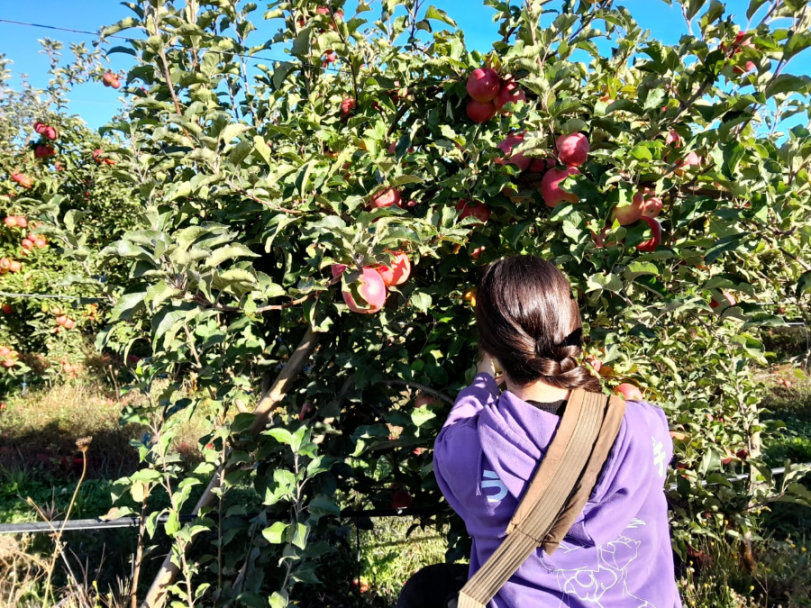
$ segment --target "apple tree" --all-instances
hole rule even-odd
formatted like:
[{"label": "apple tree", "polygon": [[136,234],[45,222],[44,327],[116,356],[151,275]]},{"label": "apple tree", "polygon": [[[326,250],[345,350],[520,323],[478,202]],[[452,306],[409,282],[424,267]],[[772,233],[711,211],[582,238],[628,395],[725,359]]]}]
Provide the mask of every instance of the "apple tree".
[{"label": "apple tree", "polygon": [[[753,537],[761,510],[774,500],[806,501],[795,468],[775,481],[760,456],[764,433],[771,432],[758,413],[764,390],[755,373],[768,363],[760,331],[783,324],[783,316],[808,319],[810,200],[809,77],[792,74],[792,60],[810,45],[811,12],[804,0],[751,0],[743,29],[720,1],[689,0],[679,4],[690,31],[673,46],[649,37],[626,8],[609,0],[508,3],[491,0],[499,36],[490,49],[470,50],[451,15],[420,0],[385,0],[380,4],[278,0],[262,13],[254,2],[130,2],[132,15],[102,32],[133,37],[109,51],[133,54],[138,64],[119,82],[129,108],[109,126],[121,205],[137,210],[122,237],[104,249],[98,263],[128,269],[114,286],[116,303],[98,345],[125,353],[148,348],[131,387],[149,397],[149,405],[127,413],[152,429],[138,447],[144,469],[119,482],[121,511],[144,513],[148,543],[162,514],[172,547],[145,598],[152,603],[171,597],[179,606],[233,601],[278,607],[331,593],[341,584],[336,559],[348,546],[341,508],[431,506],[443,504],[432,474],[432,442],[455,396],[476,371],[475,286],[484,266],[503,255],[532,253],[553,261],[571,277],[587,328],[585,365],[605,379],[606,389],[629,382],[668,412],[679,455],[671,496],[675,549],[685,554],[696,536]],[[205,461],[187,470],[169,448],[181,422],[195,411],[208,415],[211,431],[199,439]],[[452,558],[466,555],[463,527],[442,508],[423,525],[451,524]],[[77,225],[54,206],[49,231]],[[729,484],[724,476],[751,470],[751,484]],[[258,38],[258,23],[278,30],[271,38]],[[194,522],[181,525],[180,514],[196,513]]]}]

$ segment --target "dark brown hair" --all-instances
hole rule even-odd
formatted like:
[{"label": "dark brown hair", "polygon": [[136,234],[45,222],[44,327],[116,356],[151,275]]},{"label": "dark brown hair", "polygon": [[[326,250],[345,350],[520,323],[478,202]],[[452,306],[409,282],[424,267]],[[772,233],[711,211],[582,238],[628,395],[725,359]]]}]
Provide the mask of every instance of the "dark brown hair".
[{"label": "dark brown hair", "polygon": [[536,256],[525,255],[508,257],[492,263],[485,273],[477,293],[476,316],[481,349],[496,359],[511,380],[521,387],[537,381],[565,389],[580,388],[596,392],[601,392],[599,380],[578,364],[576,358],[582,354],[582,323],[578,306],[566,277],[552,264]]}]

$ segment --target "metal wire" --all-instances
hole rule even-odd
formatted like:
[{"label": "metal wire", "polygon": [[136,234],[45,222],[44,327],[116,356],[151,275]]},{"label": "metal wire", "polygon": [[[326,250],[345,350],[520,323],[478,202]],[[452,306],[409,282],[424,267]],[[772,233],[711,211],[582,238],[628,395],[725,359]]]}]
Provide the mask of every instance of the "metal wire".
[{"label": "metal wire", "polygon": [[[129,516],[107,521],[98,518],[66,521],[34,522],[7,524],[0,524],[0,534],[21,534],[52,533],[54,528],[66,531],[81,531],[138,527],[141,522],[141,517]],[[343,510],[340,514],[340,519],[353,519],[357,531],[357,519],[363,517],[372,518],[395,517],[414,517],[435,515],[444,511],[445,507],[415,507],[413,508],[353,510]],[[189,523],[196,519],[196,515],[188,514],[179,516],[179,522],[184,523]],[[730,482],[736,482],[745,480],[749,478],[748,473],[726,478]],[[785,466],[770,470],[773,475],[779,475],[785,473]],[[358,532],[357,544],[358,548],[358,568],[362,567],[360,560],[360,541]],[[164,515],[157,518],[157,524],[165,523],[169,515]],[[668,491],[675,491],[677,487],[676,483],[668,486]],[[254,518],[257,514],[241,516],[247,520]],[[719,485],[702,481],[700,486]],[[801,467],[811,467],[811,462],[796,466]],[[268,521],[283,521],[280,519],[271,519]]]},{"label": "metal wire", "polygon": [[[212,53],[221,55],[234,56],[246,59],[273,62],[278,62],[296,64],[305,67],[315,68],[338,73],[352,74],[352,71],[339,68],[323,66],[297,60],[267,57],[252,55],[242,54],[234,52],[220,51],[212,49],[204,49],[206,53]],[[101,32],[95,32],[87,30],[81,30],[36,23],[19,21],[4,19],[0,19],[0,23],[37,28],[88,35],[101,38]],[[144,42],[142,40],[125,36],[115,35],[109,35],[102,38],[112,38],[123,40],[130,42]],[[186,48],[181,46],[171,46],[168,48],[181,49]]]}]

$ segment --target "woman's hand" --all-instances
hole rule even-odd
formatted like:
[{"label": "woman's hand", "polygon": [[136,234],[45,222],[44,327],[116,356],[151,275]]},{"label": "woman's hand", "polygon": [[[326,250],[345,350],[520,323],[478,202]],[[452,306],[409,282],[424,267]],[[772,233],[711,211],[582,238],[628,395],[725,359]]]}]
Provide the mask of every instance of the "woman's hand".
[{"label": "woman's hand", "polygon": [[477,368],[477,374],[485,373],[495,378],[496,374],[496,361],[490,355],[486,353],[482,353],[482,356]]}]

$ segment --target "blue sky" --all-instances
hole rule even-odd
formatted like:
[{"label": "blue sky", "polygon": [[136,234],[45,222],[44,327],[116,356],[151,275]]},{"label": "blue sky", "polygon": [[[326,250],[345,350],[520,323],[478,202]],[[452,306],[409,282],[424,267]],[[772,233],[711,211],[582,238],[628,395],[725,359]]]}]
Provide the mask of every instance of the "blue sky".
[{"label": "blue sky", "polygon": [[[30,3],[0,0],[0,19],[28,22],[84,30],[97,31],[101,26],[111,24],[129,15],[129,9],[112,0],[39,0]],[[65,42],[90,42],[93,38],[86,35],[0,23],[0,52],[13,61],[12,69],[16,75],[26,74],[35,86],[44,86],[47,82],[47,58],[41,54],[38,39],[48,37]],[[469,48],[487,51],[496,36],[496,27],[492,21],[493,11],[478,0],[433,0],[434,5],[447,11],[458,23],[465,33]],[[667,44],[675,44],[687,29],[678,6],[670,6],[661,0],[621,0],[616,3],[626,6],[643,28],[651,30],[653,36]],[[79,115],[94,128],[103,125],[115,112],[120,105],[115,90],[105,88],[98,82],[77,87],[71,94],[71,110]],[[811,50],[794,60],[787,72],[811,75]],[[750,0],[732,0],[727,2],[728,10],[742,26],[746,24],[745,12]],[[130,66],[131,58],[120,53],[110,56],[111,69],[122,70]],[[262,35],[271,36],[277,28],[268,24],[257,23],[259,31],[252,34],[252,39],[259,40]],[[271,49],[262,53],[264,57],[284,58],[282,48],[275,52]],[[264,3],[259,1],[260,9],[253,14],[261,16]]]}]

